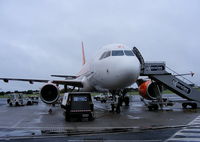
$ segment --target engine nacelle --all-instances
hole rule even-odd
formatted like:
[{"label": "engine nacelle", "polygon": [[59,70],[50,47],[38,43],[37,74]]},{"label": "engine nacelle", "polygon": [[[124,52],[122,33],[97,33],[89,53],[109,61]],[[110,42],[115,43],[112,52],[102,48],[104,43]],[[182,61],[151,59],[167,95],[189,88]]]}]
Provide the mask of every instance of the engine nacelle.
[{"label": "engine nacelle", "polygon": [[140,95],[144,98],[148,100],[155,100],[157,99],[159,94],[161,90],[160,85],[159,87],[156,83],[149,80],[148,81],[144,81],[144,82],[140,84],[138,90]]},{"label": "engine nacelle", "polygon": [[54,84],[49,83],[45,85],[41,88],[40,93],[40,97],[43,102],[48,104],[52,104],[56,102],[58,100],[59,96],[60,96],[58,87]]}]

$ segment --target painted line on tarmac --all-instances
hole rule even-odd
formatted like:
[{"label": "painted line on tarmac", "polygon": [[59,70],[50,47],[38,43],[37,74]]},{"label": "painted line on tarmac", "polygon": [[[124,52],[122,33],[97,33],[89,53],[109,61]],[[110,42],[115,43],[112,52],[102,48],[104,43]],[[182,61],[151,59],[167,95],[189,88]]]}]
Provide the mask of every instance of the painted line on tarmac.
[{"label": "painted line on tarmac", "polygon": [[20,120],[15,124],[10,128],[17,128],[17,126],[25,120],[25,118],[21,120]]},{"label": "painted line on tarmac", "polygon": [[176,141],[179,142],[177,141],[185,142],[192,141],[197,142],[195,141],[199,142],[200,140],[200,115],[198,116],[192,121],[188,124],[188,126],[180,130],[173,135],[171,136],[173,137],[171,137],[164,142],[172,142]]}]

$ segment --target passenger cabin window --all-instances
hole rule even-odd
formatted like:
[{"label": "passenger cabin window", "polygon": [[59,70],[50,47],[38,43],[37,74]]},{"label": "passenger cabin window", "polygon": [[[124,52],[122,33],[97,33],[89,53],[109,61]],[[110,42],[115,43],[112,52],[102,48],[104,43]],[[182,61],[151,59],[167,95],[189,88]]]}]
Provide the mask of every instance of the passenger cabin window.
[{"label": "passenger cabin window", "polygon": [[133,52],[129,50],[124,50],[125,55],[128,56],[134,56]]},{"label": "passenger cabin window", "polygon": [[100,58],[100,60],[108,57],[111,55],[111,51],[107,51],[105,52],[104,52]]},{"label": "passenger cabin window", "polygon": [[112,52],[112,56],[124,56],[124,54],[123,50],[113,50]]}]

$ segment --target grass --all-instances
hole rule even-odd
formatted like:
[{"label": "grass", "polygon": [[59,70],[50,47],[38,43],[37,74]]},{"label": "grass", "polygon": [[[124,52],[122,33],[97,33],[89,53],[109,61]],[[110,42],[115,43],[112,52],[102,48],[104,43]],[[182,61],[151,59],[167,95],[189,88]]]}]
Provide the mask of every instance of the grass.
[{"label": "grass", "polygon": [[165,90],[161,93],[166,94],[173,94],[173,92],[169,90]]},{"label": "grass", "polygon": [[[24,96],[29,97],[38,97],[40,95],[38,94],[24,94]],[[0,95],[0,98],[8,98],[9,95],[7,94],[3,95]]]},{"label": "grass", "polygon": [[0,95],[0,98],[7,98],[7,95]]}]

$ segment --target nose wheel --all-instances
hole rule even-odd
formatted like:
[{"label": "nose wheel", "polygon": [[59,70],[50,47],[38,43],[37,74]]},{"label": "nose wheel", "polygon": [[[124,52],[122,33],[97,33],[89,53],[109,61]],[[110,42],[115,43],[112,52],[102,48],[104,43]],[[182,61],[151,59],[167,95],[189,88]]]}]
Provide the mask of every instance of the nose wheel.
[{"label": "nose wheel", "polygon": [[116,104],[112,103],[111,106],[111,110],[112,108],[111,112],[113,112],[120,113],[121,111],[120,105],[118,104]]},{"label": "nose wheel", "polygon": [[116,108],[116,113],[120,113],[121,111],[119,103]]},{"label": "nose wheel", "polygon": [[129,103],[130,101],[128,96],[125,96],[124,99],[125,106],[129,106]]},{"label": "nose wheel", "polygon": [[113,112],[120,113],[121,111],[120,106],[122,105],[121,101],[121,97],[117,95],[113,94],[112,95],[112,99],[111,108],[111,112]]}]

